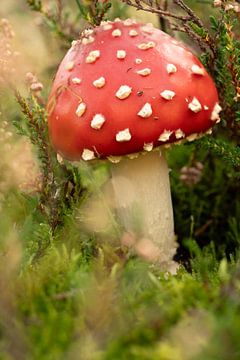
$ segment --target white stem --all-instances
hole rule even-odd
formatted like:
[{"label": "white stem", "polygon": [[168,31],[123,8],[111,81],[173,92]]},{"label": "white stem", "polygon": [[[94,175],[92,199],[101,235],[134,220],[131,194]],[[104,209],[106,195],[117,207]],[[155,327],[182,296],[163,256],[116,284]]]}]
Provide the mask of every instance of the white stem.
[{"label": "white stem", "polygon": [[159,261],[163,268],[172,271],[173,264],[172,259],[176,250],[172,204],[171,198],[168,167],[164,156],[157,151],[153,151],[132,160],[124,158],[117,164],[112,164],[112,182],[118,214],[120,218],[120,222],[125,231],[135,233],[140,240],[142,238],[150,240],[156,245],[159,252]]}]

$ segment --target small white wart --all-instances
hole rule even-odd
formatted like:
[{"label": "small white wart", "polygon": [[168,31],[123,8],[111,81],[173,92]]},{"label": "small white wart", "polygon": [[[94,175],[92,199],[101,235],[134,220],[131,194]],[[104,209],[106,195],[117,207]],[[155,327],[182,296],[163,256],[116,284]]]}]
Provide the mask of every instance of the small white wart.
[{"label": "small white wart", "polygon": [[161,97],[165,99],[166,100],[172,100],[175,95],[175,92],[174,92],[170,90],[164,90],[164,91],[160,93]]},{"label": "small white wart", "polygon": [[119,131],[116,135],[116,141],[119,142],[126,142],[131,140],[131,135],[129,129],[127,129],[129,128],[125,129],[121,131]]},{"label": "small white wart", "polygon": [[138,74],[142,76],[147,76],[151,73],[151,69],[147,68],[143,68],[145,69],[140,69],[142,70],[137,71],[137,75]]},{"label": "small white wart", "polygon": [[82,40],[82,44],[85,45],[87,45],[94,42],[95,38],[94,40],[94,37],[90,36],[86,37],[85,36]]},{"label": "small white wart", "polygon": [[216,103],[211,114],[211,120],[214,121],[219,121],[220,119],[219,114],[222,110],[221,106],[217,103]]},{"label": "small white wart", "polygon": [[97,130],[101,129],[101,128],[105,121],[105,117],[101,114],[95,114],[91,122],[91,126],[93,129],[97,129]]},{"label": "small white wart", "polygon": [[133,154],[128,154],[127,157],[132,160],[138,158],[139,154],[137,153],[131,153]]},{"label": "small white wart", "polygon": [[119,37],[123,34],[122,33],[120,29],[115,29],[114,31],[113,29],[112,36],[115,37]]},{"label": "small white wart", "polygon": [[202,109],[201,103],[199,101],[195,96],[192,101],[189,103],[188,108],[195,113],[197,113],[201,111]]},{"label": "small white wart", "polygon": [[86,36],[92,35],[94,32],[94,30],[92,29],[86,29],[83,31],[83,35]]},{"label": "small white wart", "polygon": [[189,142],[193,141],[197,139],[199,135],[198,133],[194,133],[190,135],[187,137],[187,139]]},{"label": "small white wart", "polygon": [[164,132],[160,135],[158,139],[160,141],[164,141],[162,142],[168,141],[172,133],[172,131],[168,130],[164,130]]},{"label": "small white wart", "polygon": [[100,24],[100,26],[103,26],[109,23],[110,22],[106,21],[102,20]]},{"label": "small white wart", "polygon": [[101,114],[95,114],[91,122],[91,126],[92,128],[97,130],[101,129],[101,128],[105,122],[105,117]]},{"label": "small white wart", "polygon": [[97,88],[101,88],[105,85],[106,81],[104,77],[101,77],[99,78],[94,81],[93,80],[93,85]]},{"label": "small white wart", "polygon": [[57,161],[61,164],[65,163],[64,162],[63,157],[59,154],[57,152]]},{"label": "small white wart", "polygon": [[87,105],[86,107],[86,104],[83,102],[81,102],[78,106],[76,110],[76,114],[79,118],[80,117],[85,113]]},{"label": "small white wart", "polygon": [[129,31],[129,36],[134,37],[138,36],[138,32],[136,30],[132,29]]},{"label": "small white wart", "polygon": [[154,27],[153,23],[149,22],[150,23],[147,23],[144,25],[150,28],[154,29]]},{"label": "small white wart", "polygon": [[168,74],[176,73],[177,71],[177,67],[173,64],[167,64],[167,70]]},{"label": "small white wart", "polygon": [[126,56],[126,51],[124,50],[117,50],[117,58],[120,59],[124,59]]},{"label": "small white wart", "polygon": [[107,23],[103,25],[103,30],[106,31],[111,30],[113,27],[113,25],[109,23]]},{"label": "small white wart", "polygon": [[147,43],[142,43],[136,46],[141,50],[147,50],[151,48],[154,48],[155,47],[155,43],[152,41],[151,41]]},{"label": "small white wart", "polygon": [[122,85],[118,90],[115,95],[116,95],[117,98],[121,99],[125,99],[129,97],[132,91],[132,88],[126,85]]},{"label": "small white wart", "polygon": [[142,31],[148,34],[152,34],[154,31],[153,27],[148,25],[144,25],[146,26],[142,26],[141,29]]},{"label": "small white wart", "polygon": [[115,164],[120,162],[122,158],[121,156],[113,156],[111,155],[106,158],[110,161],[110,162]]},{"label": "small white wart", "polygon": [[72,83],[75,84],[80,84],[81,83],[81,79],[77,77],[73,77],[75,78],[72,78]]},{"label": "small white wart", "polygon": [[143,118],[147,118],[151,116],[152,114],[152,108],[150,103],[146,103],[141,109],[138,113],[137,115]]},{"label": "small white wart", "polygon": [[142,62],[143,61],[139,58],[135,59],[135,61],[136,64],[141,64]]},{"label": "small white wart", "polygon": [[82,159],[86,161],[92,160],[95,159],[95,155],[93,151],[88,149],[84,149],[82,153]]},{"label": "small white wart", "polygon": [[78,41],[79,40],[73,40],[71,43],[72,47],[75,47],[77,45]]},{"label": "small white wart", "polygon": [[195,64],[191,67],[191,70],[193,74],[194,74],[203,76],[204,74],[204,69]]},{"label": "small white wart", "polygon": [[153,147],[153,143],[152,142],[150,143],[144,143],[143,149],[146,151],[150,152],[151,150],[152,152]]},{"label": "small white wart", "polygon": [[131,26],[136,22],[134,20],[129,18],[129,19],[124,20],[123,24],[126,26]]},{"label": "small white wart", "polygon": [[185,137],[185,134],[180,128],[175,131],[175,135],[176,139],[180,139]]},{"label": "small white wart", "polygon": [[73,61],[69,61],[66,65],[65,68],[68,72],[69,71],[73,70],[74,66],[74,62]]},{"label": "small white wart", "polygon": [[100,51],[98,50],[93,50],[95,51],[91,51],[88,55],[86,59],[86,63],[94,63],[100,56]]}]

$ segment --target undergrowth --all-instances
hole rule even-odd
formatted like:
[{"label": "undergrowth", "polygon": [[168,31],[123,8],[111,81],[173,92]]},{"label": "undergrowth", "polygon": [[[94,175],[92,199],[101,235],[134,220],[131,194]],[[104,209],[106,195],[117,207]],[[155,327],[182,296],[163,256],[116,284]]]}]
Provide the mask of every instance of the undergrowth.
[{"label": "undergrowth", "polygon": [[[154,21],[166,31],[191,44],[215,80],[223,110],[221,123],[216,126],[211,137],[205,137],[193,143],[177,146],[168,152],[176,232],[179,246],[176,258],[180,265],[177,276],[161,272],[157,265],[147,263],[120,245],[119,233],[100,234],[84,227],[85,207],[90,197],[101,192],[108,175],[106,164],[91,166],[64,161],[55,154],[48,139],[46,104],[49,81],[58,64],[48,64],[45,74],[45,89],[34,74],[28,74],[27,88],[16,86],[14,68],[17,62],[12,46],[14,35],[12,28],[6,19],[1,22],[0,61],[2,68],[0,72],[1,115],[0,144],[2,151],[0,162],[0,333],[0,359],[86,359],[186,360],[215,359],[238,360],[240,356],[240,208],[239,195],[240,153],[239,146],[240,112],[239,102],[240,94],[239,74],[240,68],[239,13],[235,2],[223,0],[214,8],[211,1],[204,3],[189,1],[74,1],[68,5],[63,1],[27,1],[26,13],[31,10],[41,17],[42,33],[53,36],[63,54],[70,43],[85,28],[98,25],[102,20],[131,16],[136,8],[144,15],[150,13],[155,15]],[[17,156],[25,151],[21,144],[21,139],[25,140],[33,153],[29,172],[37,164],[40,177],[20,179],[21,167],[15,164]]]}]

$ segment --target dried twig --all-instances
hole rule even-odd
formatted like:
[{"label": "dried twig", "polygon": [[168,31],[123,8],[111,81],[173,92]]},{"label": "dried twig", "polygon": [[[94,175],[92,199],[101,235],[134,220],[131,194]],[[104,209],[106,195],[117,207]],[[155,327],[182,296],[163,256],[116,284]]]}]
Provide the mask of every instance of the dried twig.
[{"label": "dried twig", "polygon": [[[171,29],[175,31],[180,31],[185,33],[194,40],[203,51],[210,50],[214,55],[216,52],[214,41],[208,31],[204,26],[200,18],[181,0],[173,0],[173,2],[178,8],[186,14],[180,14],[170,11],[168,11],[166,5],[165,7],[161,6],[157,1],[149,0],[139,1],[141,0],[122,0],[122,2],[139,10],[140,10],[156,14],[162,19],[167,18],[174,19],[181,24],[174,24],[169,21]],[[197,28],[201,34],[200,36],[196,30]]]},{"label": "dried twig", "polygon": [[187,21],[191,20],[191,17],[189,15],[185,16],[175,14],[171,12],[162,10],[154,7],[149,4],[148,5],[145,1],[146,6],[143,6],[139,0],[135,0],[135,2],[134,2],[131,0],[122,0],[122,2],[123,2],[130,6],[134,7],[138,10],[140,10],[157,14],[165,17],[169,17],[177,19],[183,21]]},{"label": "dried twig", "polygon": [[173,0],[174,3],[186,12],[189,16],[191,20],[192,21],[197,25],[202,28],[204,27],[203,23],[202,22],[198,16],[181,0]]}]

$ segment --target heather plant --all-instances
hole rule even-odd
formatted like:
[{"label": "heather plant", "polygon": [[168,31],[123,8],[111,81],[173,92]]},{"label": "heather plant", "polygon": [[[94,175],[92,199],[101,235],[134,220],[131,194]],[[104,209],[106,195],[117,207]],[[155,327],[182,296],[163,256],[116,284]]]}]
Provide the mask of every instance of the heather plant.
[{"label": "heather plant", "polygon": [[[225,0],[221,1],[144,0],[100,1],[26,0],[17,5],[20,15],[32,13],[43,37],[56,53],[49,58],[40,74],[35,73],[18,45],[14,22],[1,18],[0,29],[0,145],[2,153],[0,160],[0,270],[0,359],[161,359],[165,360],[208,359],[239,359],[240,353],[239,341],[240,329],[239,307],[240,191],[240,151],[239,146],[240,124],[240,49],[239,28],[240,6],[238,2]],[[179,246],[176,258],[180,265],[177,276],[162,272],[158,265],[147,261],[135,251],[131,237],[123,236],[115,219],[102,197],[109,174],[107,164],[93,165],[66,161],[56,154],[49,140],[47,122],[47,100],[52,78],[62,57],[73,41],[81,36],[82,31],[116,17],[135,17],[144,22],[151,20],[164,31],[189,45],[199,57],[217,84],[222,111],[220,123],[214,128],[211,136],[205,136],[193,143],[186,143],[168,150],[174,207],[175,229]],[[100,215],[93,224],[89,219],[89,213],[99,205],[100,198],[100,212],[110,218],[111,228],[106,232],[102,231],[104,219]]]}]

